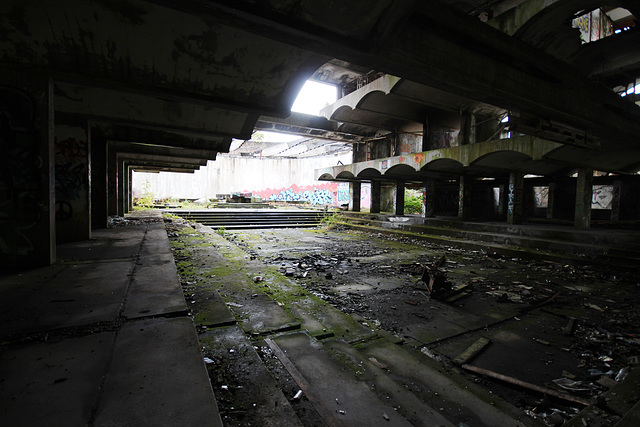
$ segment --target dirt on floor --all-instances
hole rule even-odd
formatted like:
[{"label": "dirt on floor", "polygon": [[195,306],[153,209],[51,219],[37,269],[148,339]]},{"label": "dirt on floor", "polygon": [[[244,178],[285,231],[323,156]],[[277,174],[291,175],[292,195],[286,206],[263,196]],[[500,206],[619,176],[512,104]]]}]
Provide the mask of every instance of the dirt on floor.
[{"label": "dirt on floor", "polygon": [[[550,425],[561,425],[594,399],[625,378],[640,362],[640,316],[636,302],[640,294],[640,281],[633,269],[615,269],[601,265],[577,265],[507,258],[494,253],[466,250],[378,233],[348,230],[306,229],[279,229],[248,231],[221,231],[207,236],[196,231],[194,225],[174,218],[166,223],[186,298],[197,321],[213,299],[221,297],[243,329],[246,343],[216,351],[214,342],[226,342],[223,338],[207,341],[207,335],[212,333],[206,322],[196,321],[213,386],[225,425],[260,425],[266,414],[250,413],[256,399],[254,382],[261,375],[251,367],[266,367],[273,385],[283,396],[282,406],[288,404],[303,425],[324,425],[311,403],[297,396],[299,386],[264,341],[268,333],[250,333],[248,314],[241,311],[260,296],[248,284],[234,291],[219,284],[227,269],[250,276],[254,285],[268,287],[277,280],[291,285],[266,294],[282,308],[295,307],[314,298],[336,308],[372,331],[386,331],[397,343],[425,354],[450,371],[461,374],[521,409],[527,416]],[[354,343],[367,337],[350,335],[354,330],[325,327],[314,334],[319,340],[330,336]],[[621,417],[604,410],[601,419],[605,426]],[[474,344],[478,354],[465,360],[459,358]],[[230,363],[239,350],[248,355],[243,363]],[[530,385],[556,392],[560,397],[531,389]],[[294,309],[287,312],[305,327]],[[229,337],[242,330],[225,332]],[[486,372],[502,375],[498,380]]]}]

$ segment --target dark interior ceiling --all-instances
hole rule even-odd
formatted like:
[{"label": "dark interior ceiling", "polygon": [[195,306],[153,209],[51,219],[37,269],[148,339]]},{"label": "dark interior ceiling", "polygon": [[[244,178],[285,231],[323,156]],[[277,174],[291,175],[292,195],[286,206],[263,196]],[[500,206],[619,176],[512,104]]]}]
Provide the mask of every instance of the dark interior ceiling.
[{"label": "dark interior ceiling", "polygon": [[[578,11],[601,6],[626,7],[638,16],[636,1],[610,1],[606,4],[568,0],[555,1],[510,36],[482,21],[508,16],[523,0],[486,1],[352,0],[307,0],[146,0],[41,2],[36,0],[7,0],[0,5],[0,59],[5,70],[38,70],[54,79],[56,121],[85,118],[103,127],[111,140],[226,152],[233,138],[248,139],[257,122],[286,121],[297,93],[309,77],[344,86],[355,80],[382,73],[400,77],[389,93],[371,94],[361,110],[343,111],[338,123],[325,123],[321,126],[344,140],[346,132],[355,135],[354,142],[425,114],[454,125],[461,112],[512,113],[574,129],[596,139],[598,150],[636,152],[640,127],[640,108],[612,92],[612,85],[634,78],[640,73],[640,55],[634,30],[587,45],[576,44],[568,22]],[[314,120],[293,116],[297,122]],[[552,36],[558,43],[546,43]]]}]

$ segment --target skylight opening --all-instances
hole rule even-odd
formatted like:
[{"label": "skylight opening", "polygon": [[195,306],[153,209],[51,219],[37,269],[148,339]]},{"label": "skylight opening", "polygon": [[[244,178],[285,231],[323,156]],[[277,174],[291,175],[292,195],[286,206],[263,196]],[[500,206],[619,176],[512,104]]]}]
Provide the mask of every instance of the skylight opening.
[{"label": "skylight opening", "polygon": [[336,102],[338,98],[338,88],[334,85],[322,83],[315,81],[308,80],[304,85],[298,95],[290,111],[314,115],[319,115],[321,109]]}]

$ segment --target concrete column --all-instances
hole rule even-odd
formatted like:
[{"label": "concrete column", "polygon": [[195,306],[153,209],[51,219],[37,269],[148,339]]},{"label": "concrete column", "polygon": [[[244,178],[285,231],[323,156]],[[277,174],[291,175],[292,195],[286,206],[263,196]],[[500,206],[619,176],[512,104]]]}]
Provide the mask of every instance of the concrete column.
[{"label": "concrete column", "polygon": [[117,176],[117,215],[122,216],[126,213],[125,184],[126,186],[126,162],[119,159],[117,161],[117,168],[116,172]]},{"label": "concrete column", "polygon": [[396,196],[395,188],[395,184],[386,182],[388,183],[382,183],[381,188],[380,206],[381,212],[392,213],[395,211],[395,194]]},{"label": "concrete column", "polygon": [[523,222],[523,209],[524,187],[524,175],[519,172],[511,172],[509,178],[509,183],[507,193],[507,222],[510,224],[518,224]]},{"label": "concrete column", "polygon": [[349,185],[350,195],[350,199],[349,210],[355,212],[361,212],[361,182],[357,181],[358,182],[350,182]]},{"label": "concrete column", "polygon": [[398,180],[394,182],[394,209],[395,215],[401,216],[404,215],[404,211],[405,203],[404,205],[405,183],[403,180]]},{"label": "concrete column", "polygon": [[100,229],[107,228],[108,213],[107,174],[107,162],[106,139],[102,131],[90,125],[89,130],[90,151],[91,181],[91,229]]},{"label": "concrete column", "polygon": [[118,215],[118,165],[117,154],[115,148],[110,148],[108,143],[107,145],[107,197],[108,215],[111,216]]},{"label": "concrete column", "polygon": [[55,159],[56,215],[56,233],[57,243],[64,243],[88,240],[91,236],[91,211],[90,148],[87,123],[78,122],[73,124],[55,124]]},{"label": "concrete column", "polygon": [[371,181],[371,202],[370,213],[381,213],[381,181]]},{"label": "concrete column", "polygon": [[498,197],[496,210],[495,215],[498,219],[503,221],[506,220],[506,209],[505,211],[506,204],[507,194],[506,190],[507,186],[503,184],[498,185]]},{"label": "concrete column", "polygon": [[0,271],[6,272],[16,269],[29,268],[54,264],[56,257],[55,212],[53,83],[48,76],[27,70],[16,68],[3,64],[0,68],[0,179]]},{"label": "concrete column", "polygon": [[622,187],[623,183],[620,179],[613,182],[613,194],[611,216],[611,221],[619,221],[620,217],[621,199]]},{"label": "concrete column", "polygon": [[473,177],[465,175],[461,175],[459,181],[459,195],[458,214],[458,218],[462,220],[470,220],[472,216],[472,205]]},{"label": "concrete column", "polygon": [[127,168],[126,195],[126,213],[132,212],[133,208],[133,190],[132,186],[133,176],[133,169],[129,165]]},{"label": "concrete column", "polygon": [[590,228],[591,216],[591,208],[593,193],[592,185],[593,177],[593,168],[579,168],[578,173],[576,187],[575,221],[574,222],[575,227],[581,229],[586,229]]},{"label": "concrete column", "polygon": [[423,200],[422,213],[423,217],[435,217],[435,179],[428,178],[424,181],[423,186]]},{"label": "concrete column", "polygon": [[467,112],[462,115],[461,120],[462,136],[461,140],[461,144],[464,145],[472,144],[476,142],[476,119],[475,114]]},{"label": "concrete column", "polygon": [[546,216],[547,219],[553,219],[554,217],[554,207],[555,205],[557,188],[556,183],[552,182],[550,182],[548,188],[549,186],[548,197],[548,202]]}]

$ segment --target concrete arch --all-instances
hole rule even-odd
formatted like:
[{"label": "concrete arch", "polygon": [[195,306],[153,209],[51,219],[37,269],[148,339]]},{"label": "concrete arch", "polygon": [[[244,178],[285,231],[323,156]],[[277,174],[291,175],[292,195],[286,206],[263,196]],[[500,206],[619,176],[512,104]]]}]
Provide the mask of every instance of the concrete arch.
[{"label": "concrete arch", "polygon": [[485,154],[471,161],[471,165],[486,166],[499,169],[518,169],[517,165],[521,164],[523,162],[530,162],[533,158],[529,155],[520,151],[510,150],[502,150],[491,153]]},{"label": "concrete arch", "polygon": [[464,172],[464,165],[459,161],[449,158],[439,158],[431,161],[421,168],[421,171],[433,171],[454,173],[461,174]]},{"label": "concrete arch", "polygon": [[354,177],[353,173],[349,171],[341,171],[336,177],[336,179],[353,179]]},{"label": "concrete arch", "polygon": [[374,168],[372,168],[368,167],[370,168],[365,168],[359,172],[357,173],[357,177],[360,178],[377,178],[381,176],[382,176],[381,172]]},{"label": "concrete arch", "polygon": [[330,181],[334,180],[334,178],[331,174],[327,173],[322,173],[318,178],[318,180],[323,181]]},{"label": "concrete arch", "polygon": [[384,176],[393,177],[401,176],[414,175],[418,172],[414,167],[404,164],[399,164],[393,166],[384,172]]}]

